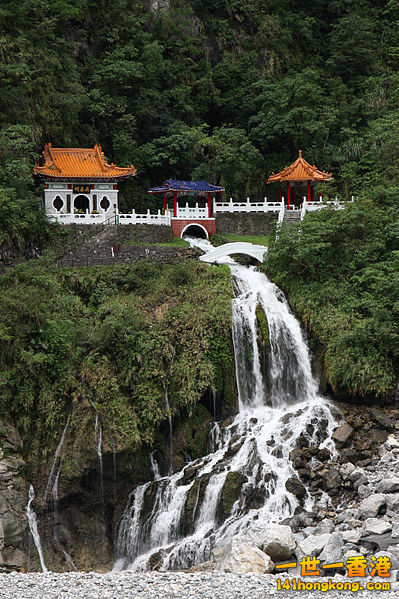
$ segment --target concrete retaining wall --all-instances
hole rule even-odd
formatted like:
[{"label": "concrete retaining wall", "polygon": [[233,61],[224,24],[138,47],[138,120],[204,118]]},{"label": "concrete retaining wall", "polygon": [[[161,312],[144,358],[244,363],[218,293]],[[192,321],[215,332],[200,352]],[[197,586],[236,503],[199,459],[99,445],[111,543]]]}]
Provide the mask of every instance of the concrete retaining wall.
[{"label": "concrete retaining wall", "polygon": [[223,234],[252,235],[266,235],[270,233],[272,226],[277,220],[278,214],[270,212],[268,213],[232,213],[216,214],[216,227],[217,233],[223,235]]}]

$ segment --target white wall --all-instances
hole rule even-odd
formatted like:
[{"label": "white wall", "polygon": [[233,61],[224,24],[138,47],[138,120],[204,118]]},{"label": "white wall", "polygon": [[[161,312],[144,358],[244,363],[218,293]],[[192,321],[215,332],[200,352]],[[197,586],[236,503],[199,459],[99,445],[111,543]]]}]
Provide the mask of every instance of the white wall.
[{"label": "white wall", "polygon": [[[45,209],[46,215],[52,219],[62,222],[74,220],[67,216],[75,214],[74,205],[74,200],[78,195],[82,195],[88,198],[89,202],[89,209],[87,213],[97,220],[96,215],[91,215],[94,207],[93,196],[97,196],[97,204],[96,208],[102,221],[103,220],[118,214],[118,190],[113,189],[114,183],[94,183],[93,190],[90,183],[81,183],[85,186],[90,185],[90,192],[81,194],[73,193],[73,184],[63,183],[45,182],[48,187],[45,191]],[[53,202],[58,196],[63,200],[63,205],[59,211],[55,208]],[[101,206],[101,201],[104,197],[108,198],[110,205],[105,211]],[[70,197],[70,209],[68,212],[67,199],[68,194]],[[70,184],[70,189],[67,188]]]}]

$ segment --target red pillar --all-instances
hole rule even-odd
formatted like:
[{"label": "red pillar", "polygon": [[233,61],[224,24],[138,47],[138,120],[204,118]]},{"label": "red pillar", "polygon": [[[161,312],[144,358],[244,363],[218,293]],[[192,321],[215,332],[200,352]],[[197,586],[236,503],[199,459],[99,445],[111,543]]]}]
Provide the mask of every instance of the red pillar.
[{"label": "red pillar", "polygon": [[175,190],[173,198],[174,202],[173,207],[173,216],[176,217],[177,215],[177,193]]},{"label": "red pillar", "polygon": [[291,208],[290,207],[291,197],[291,191],[290,184],[291,183],[287,182],[287,209]]},{"label": "red pillar", "polygon": [[211,215],[211,199],[209,191],[207,196],[208,210],[208,216],[210,219]]},{"label": "red pillar", "polygon": [[311,189],[310,180],[308,180],[307,183],[307,201],[310,202],[311,200]]},{"label": "red pillar", "polygon": [[279,201],[282,202],[282,187],[280,183],[279,194]]},{"label": "red pillar", "polygon": [[165,215],[166,212],[166,194],[164,191],[163,196],[163,209]]}]

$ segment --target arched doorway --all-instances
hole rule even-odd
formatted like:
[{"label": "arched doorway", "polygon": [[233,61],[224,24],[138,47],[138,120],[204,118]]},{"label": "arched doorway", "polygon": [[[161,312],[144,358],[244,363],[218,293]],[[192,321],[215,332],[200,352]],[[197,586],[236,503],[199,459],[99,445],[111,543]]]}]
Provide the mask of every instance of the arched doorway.
[{"label": "arched doorway", "polygon": [[209,238],[207,230],[201,225],[197,223],[193,223],[195,224],[190,224],[185,226],[181,233],[181,238],[183,238],[187,236],[198,237],[203,239],[207,239]]},{"label": "arched doorway", "polygon": [[77,210],[83,210],[84,214],[87,211],[89,211],[89,199],[87,196],[83,195],[79,195],[74,198],[74,208]]}]

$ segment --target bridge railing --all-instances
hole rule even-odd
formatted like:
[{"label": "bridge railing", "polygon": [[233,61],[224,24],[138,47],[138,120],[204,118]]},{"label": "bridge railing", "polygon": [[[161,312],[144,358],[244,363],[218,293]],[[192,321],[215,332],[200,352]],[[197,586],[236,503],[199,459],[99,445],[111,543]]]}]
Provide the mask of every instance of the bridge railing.
[{"label": "bridge railing", "polygon": [[194,206],[189,206],[187,202],[185,206],[177,205],[176,218],[193,219],[209,219],[208,208],[206,207],[200,207],[197,202]]},{"label": "bridge railing", "polygon": [[213,208],[214,214],[225,212],[233,213],[236,212],[278,212],[280,209],[281,202],[268,202],[266,197],[262,202],[251,202],[249,198],[246,198],[246,201],[238,201],[234,202],[232,198],[227,202],[218,202],[214,199]]}]

